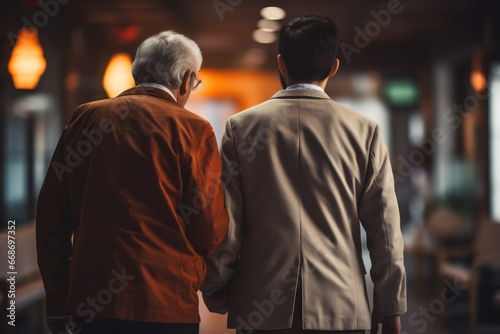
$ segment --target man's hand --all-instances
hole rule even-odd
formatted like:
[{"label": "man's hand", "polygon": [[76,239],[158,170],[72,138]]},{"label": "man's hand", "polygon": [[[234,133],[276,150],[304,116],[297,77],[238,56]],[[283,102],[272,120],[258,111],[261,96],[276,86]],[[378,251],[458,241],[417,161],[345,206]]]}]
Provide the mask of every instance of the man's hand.
[{"label": "man's hand", "polygon": [[217,295],[217,294],[210,296],[204,293],[202,295],[206,306],[209,311],[213,313],[224,314],[228,312],[228,304],[229,300],[227,296],[221,295]]},{"label": "man's hand", "polygon": [[384,315],[377,312],[373,310],[372,317],[372,321],[371,330],[370,334],[378,334],[378,323],[382,324],[382,334],[400,334],[401,328],[400,315]]},{"label": "man's hand", "polygon": [[66,316],[62,317],[48,317],[47,319],[47,323],[48,327],[52,334],[71,334],[72,326],[72,318],[69,316]]}]

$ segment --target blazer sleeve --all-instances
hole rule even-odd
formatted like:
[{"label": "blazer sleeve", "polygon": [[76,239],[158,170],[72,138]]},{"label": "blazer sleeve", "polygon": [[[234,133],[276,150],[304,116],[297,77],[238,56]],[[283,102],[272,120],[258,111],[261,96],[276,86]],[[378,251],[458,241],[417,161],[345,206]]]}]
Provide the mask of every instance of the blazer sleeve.
[{"label": "blazer sleeve", "polygon": [[179,208],[186,224],[187,237],[197,253],[204,257],[205,260],[209,260],[216,247],[218,246],[225,236],[228,217],[227,211],[224,206],[224,195],[223,188],[221,184],[221,164],[219,152],[215,136],[212,128],[207,124],[201,132],[199,145],[192,149],[187,160],[187,173],[185,187],[183,197],[183,201]]},{"label": "blazer sleeve", "polygon": [[[229,119],[226,125],[226,130],[223,139],[221,152],[223,168],[223,180],[225,191],[225,200],[229,215],[229,221],[226,236],[224,240],[215,251],[211,260],[207,265],[207,275],[204,283],[202,289],[207,307],[211,309],[209,302],[209,296],[213,296],[219,298],[227,297],[229,290],[228,285],[236,269],[242,248],[242,234],[244,219],[244,197],[242,189],[241,174],[241,169],[238,158],[235,142],[231,125],[231,119]],[[215,311],[219,313],[225,313],[220,311]]]},{"label": "blazer sleeve", "polygon": [[65,314],[65,306],[68,292],[70,260],[71,256],[73,225],[67,177],[67,173],[71,172],[70,168],[65,165],[64,154],[64,131],[53,155],[53,156],[38,198],[36,220],[36,235],[37,259],[46,293],[46,308],[48,316],[60,316]]},{"label": "blazer sleeve", "polygon": [[400,225],[400,219],[397,199],[395,194],[393,174],[387,149],[380,137],[378,125],[374,131],[370,148],[368,165],[363,193],[359,202],[358,211],[361,222],[367,233],[367,244],[372,264],[370,273],[374,286],[374,311],[386,314],[400,314],[406,312],[406,277],[403,260],[403,240]]}]

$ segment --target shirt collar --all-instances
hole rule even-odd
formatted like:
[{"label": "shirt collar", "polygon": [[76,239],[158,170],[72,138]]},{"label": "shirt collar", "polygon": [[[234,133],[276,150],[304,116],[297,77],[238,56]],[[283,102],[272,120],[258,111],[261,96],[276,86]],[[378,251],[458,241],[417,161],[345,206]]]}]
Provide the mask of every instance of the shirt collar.
[{"label": "shirt collar", "polygon": [[163,85],[155,83],[143,83],[136,86],[139,87],[152,87],[157,88],[164,91],[170,95],[174,100],[176,103],[177,101],[177,100],[175,96],[170,89]]},{"label": "shirt collar", "polygon": [[294,84],[287,87],[286,90],[294,90],[301,89],[316,90],[324,92],[324,91],[320,86],[308,83],[302,83],[300,84]]}]

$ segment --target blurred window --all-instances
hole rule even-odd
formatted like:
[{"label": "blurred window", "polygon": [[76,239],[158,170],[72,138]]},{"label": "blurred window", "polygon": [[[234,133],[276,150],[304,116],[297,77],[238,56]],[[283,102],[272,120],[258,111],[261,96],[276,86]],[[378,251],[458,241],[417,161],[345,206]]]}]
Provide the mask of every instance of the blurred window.
[{"label": "blurred window", "polygon": [[[35,216],[36,201],[51,157],[60,133],[60,118],[57,113],[57,109],[52,98],[45,94],[30,94],[15,100],[6,119],[5,127],[4,186],[4,223],[14,218],[19,225],[33,220]],[[6,223],[0,225],[0,229],[5,228]]]},{"label": "blurred window", "polygon": [[492,218],[495,222],[500,223],[500,144],[500,63],[494,63],[492,66],[492,72],[490,78],[490,104],[489,108],[490,118],[490,175],[490,195],[491,201],[490,205]]}]

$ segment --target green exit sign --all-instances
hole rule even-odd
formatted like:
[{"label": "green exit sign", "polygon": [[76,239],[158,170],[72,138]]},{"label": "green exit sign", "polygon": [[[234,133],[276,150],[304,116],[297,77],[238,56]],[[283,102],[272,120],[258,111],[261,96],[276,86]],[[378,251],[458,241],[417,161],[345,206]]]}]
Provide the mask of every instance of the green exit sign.
[{"label": "green exit sign", "polygon": [[394,105],[400,106],[413,105],[417,104],[419,96],[418,88],[414,80],[406,79],[402,79],[400,80],[394,80],[388,81],[384,84],[383,91],[384,95],[389,102]]}]

